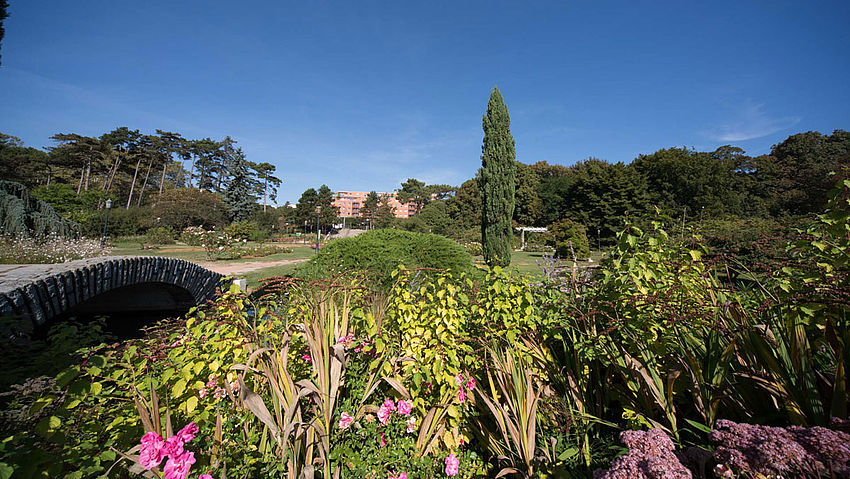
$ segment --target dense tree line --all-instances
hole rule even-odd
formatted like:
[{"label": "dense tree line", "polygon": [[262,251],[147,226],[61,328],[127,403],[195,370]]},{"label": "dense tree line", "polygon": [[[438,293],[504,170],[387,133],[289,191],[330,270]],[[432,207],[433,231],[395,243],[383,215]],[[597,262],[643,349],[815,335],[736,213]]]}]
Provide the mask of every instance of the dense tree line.
[{"label": "dense tree line", "polygon": [[[153,134],[145,134],[127,127],[119,127],[100,136],[86,136],[73,133],[59,133],[50,137],[54,144],[42,150],[24,144],[18,137],[0,133],[0,177],[23,184],[32,190],[35,196],[47,201],[63,214],[82,223],[97,217],[109,198],[114,209],[145,209],[147,213],[123,216],[155,218],[169,226],[180,227],[193,215],[189,212],[174,213],[175,205],[193,208],[179,199],[190,198],[199,201],[199,211],[211,212],[205,219],[186,223],[211,225],[248,219],[260,206],[265,211],[270,201],[274,203],[281,180],[275,176],[275,165],[249,161],[235,140],[227,136],[222,140],[185,138],[178,133],[158,130]],[[134,231],[157,223],[152,220],[140,221]],[[182,218],[172,225],[166,221],[177,217]]]},{"label": "dense tree line", "polygon": [[[809,132],[792,135],[772,148],[769,154],[752,157],[739,148],[728,145],[706,152],[674,147],[639,156],[630,163],[611,163],[591,157],[568,167],[541,162],[528,164],[516,161],[514,226],[549,226],[564,220],[575,222],[586,230],[589,236],[609,243],[630,217],[636,221],[650,216],[665,215],[678,221],[763,218],[784,219],[821,211],[826,202],[828,192],[837,179],[832,173],[845,176],[850,163],[850,132],[836,129],[831,135]],[[465,241],[480,241],[482,206],[479,172],[476,178],[466,181],[443,200],[427,195],[416,217],[395,222],[396,227],[416,231],[434,231]],[[429,185],[420,184],[424,191]]]}]

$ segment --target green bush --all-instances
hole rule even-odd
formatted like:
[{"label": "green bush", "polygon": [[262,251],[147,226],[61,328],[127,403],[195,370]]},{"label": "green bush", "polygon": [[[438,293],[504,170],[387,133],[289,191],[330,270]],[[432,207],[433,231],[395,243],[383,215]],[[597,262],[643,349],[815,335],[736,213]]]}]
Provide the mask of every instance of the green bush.
[{"label": "green bush", "polygon": [[255,236],[259,234],[259,226],[254,222],[245,220],[234,222],[225,228],[225,232],[235,239],[238,240],[250,240]]},{"label": "green bush", "polygon": [[572,259],[574,255],[579,259],[587,259],[590,255],[590,251],[585,227],[578,223],[568,219],[564,219],[549,226],[549,231],[553,237],[556,254],[562,258]]},{"label": "green bush", "polygon": [[379,277],[379,281],[386,282],[400,263],[409,268],[431,268],[448,269],[458,272],[473,271],[472,258],[461,245],[440,235],[402,231],[390,229],[381,229],[368,232],[355,237],[336,240],[324,247],[316,257],[296,270],[296,275],[309,278],[319,278],[349,271],[374,271]]},{"label": "green bush", "polygon": [[176,234],[174,230],[169,225],[164,227],[158,227],[149,229],[145,235],[145,244],[152,245],[163,245],[172,244],[175,242]]}]

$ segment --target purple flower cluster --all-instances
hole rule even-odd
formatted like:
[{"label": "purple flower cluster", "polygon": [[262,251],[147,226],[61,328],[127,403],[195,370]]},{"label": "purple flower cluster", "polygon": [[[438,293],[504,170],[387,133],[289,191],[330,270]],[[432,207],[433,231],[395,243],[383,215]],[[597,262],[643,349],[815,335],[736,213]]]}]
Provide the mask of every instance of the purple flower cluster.
[{"label": "purple flower cluster", "polygon": [[719,420],[715,429],[710,435],[710,439],[718,445],[713,458],[720,464],[730,467],[739,473],[770,475],[808,475],[816,477],[820,471],[831,470],[840,477],[848,477],[850,473],[850,434],[821,427],[806,428],[793,426],[785,428],[735,423],[727,420]]},{"label": "purple flower cluster", "polygon": [[692,473],[681,464],[674,453],[675,446],[670,438],[660,429],[653,429],[648,431],[625,431],[620,434],[620,439],[629,449],[628,453],[615,459],[608,470],[598,470],[594,472],[594,479],[692,479]]}]

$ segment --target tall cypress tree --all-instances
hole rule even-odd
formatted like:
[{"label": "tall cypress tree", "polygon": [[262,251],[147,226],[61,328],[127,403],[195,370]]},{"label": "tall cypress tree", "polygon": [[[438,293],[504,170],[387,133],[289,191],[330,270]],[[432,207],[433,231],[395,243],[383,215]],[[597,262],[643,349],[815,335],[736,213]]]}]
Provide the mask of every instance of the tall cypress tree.
[{"label": "tall cypress tree", "polygon": [[488,266],[508,266],[511,261],[512,220],[514,209],[515,179],[515,143],[510,130],[510,119],[508,110],[498,89],[494,87],[491,93],[486,113],[483,117],[483,126],[484,134],[481,159],[482,163],[479,179],[482,196],[482,243],[484,258]]}]

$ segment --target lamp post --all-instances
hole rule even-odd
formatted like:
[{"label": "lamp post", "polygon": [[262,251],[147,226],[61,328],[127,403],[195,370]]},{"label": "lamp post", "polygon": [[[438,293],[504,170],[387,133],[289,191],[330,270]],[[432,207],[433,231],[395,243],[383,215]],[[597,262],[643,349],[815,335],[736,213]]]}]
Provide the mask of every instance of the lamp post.
[{"label": "lamp post", "polygon": [[103,233],[101,243],[101,249],[105,248],[105,242],[107,230],[109,209],[110,211],[112,204],[111,199],[107,199],[105,205],[106,209]]},{"label": "lamp post", "polygon": [[308,221],[309,220],[305,220],[304,223],[304,231],[303,242],[306,246],[306,233]]},{"label": "lamp post", "polygon": [[318,206],[316,210],[316,243],[315,252],[318,253],[319,251],[320,229],[319,220],[320,218],[321,206]]}]

